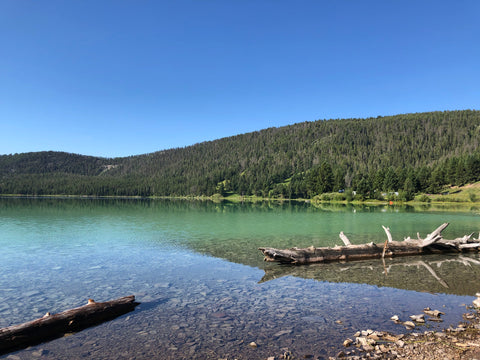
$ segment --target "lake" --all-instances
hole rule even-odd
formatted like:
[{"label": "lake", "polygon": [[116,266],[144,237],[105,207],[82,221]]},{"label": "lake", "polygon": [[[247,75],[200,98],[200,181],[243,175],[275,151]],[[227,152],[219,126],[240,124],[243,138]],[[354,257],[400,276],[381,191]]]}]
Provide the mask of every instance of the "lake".
[{"label": "lake", "polygon": [[[404,320],[428,306],[446,313],[443,323],[430,322],[414,331],[443,328],[458,322],[480,287],[480,257],[476,254],[413,257],[370,261],[302,266],[288,266],[264,262],[258,247],[330,246],[343,244],[338,235],[342,230],[353,243],[384,242],[386,237],[381,225],[389,226],[395,241],[419,233],[423,238],[445,221],[451,224],[442,234],[449,240],[479,230],[480,212],[475,209],[464,211],[424,211],[410,207],[333,205],[318,207],[300,202],[240,204],[172,200],[45,199],[0,198],[0,296],[0,327],[16,324],[85,304],[88,298],[103,301],[134,294],[141,304],[134,311],[114,320],[69,336],[13,353],[19,359],[41,358],[50,359],[92,358],[99,359],[234,359],[263,359],[269,356],[279,356],[288,350],[300,358],[304,356],[325,357],[332,356],[342,349],[342,342],[358,330],[373,329],[399,333],[406,330],[389,319],[396,314]],[[256,349],[248,345],[256,342]]]}]

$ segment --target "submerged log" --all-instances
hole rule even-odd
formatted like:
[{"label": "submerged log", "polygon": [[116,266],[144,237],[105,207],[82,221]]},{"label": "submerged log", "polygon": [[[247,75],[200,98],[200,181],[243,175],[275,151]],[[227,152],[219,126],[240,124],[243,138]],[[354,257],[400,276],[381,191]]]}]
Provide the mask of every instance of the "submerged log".
[{"label": "submerged log", "polygon": [[263,253],[265,261],[273,261],[282,263],[299,264],[361,260],[376,258],[418,255],[434,253],[473,251],[477,250],[480,246],[480,240],[471,240],[471,235],[453,240],[444,240],[440,234],[448,225],[448,223],[444,223],[424,239],[419,238],[415,239],[408,238],[401,241],[393,241],[389,229],[383,226],[388,238],[385,244],[376,244],[372,243],[359,245],[347,243],[345,235],[341,232],[340,237],[346,246],[325,247],[293,248],[289,249],[259,248]]},{"label": "submerged log", "polygon": [[132,295],[109,301],[98,303],[91,299],[88,300],[88,304],[80,307],[71,309],[57,314],[53,314],[48,313],[41,318],[29,322],[0,329],[0,354],[6,354],[6,353],[60,337],[68,333],[73,333],[115,318],[133,310],[139,303],[135,302],[135,296]]}]

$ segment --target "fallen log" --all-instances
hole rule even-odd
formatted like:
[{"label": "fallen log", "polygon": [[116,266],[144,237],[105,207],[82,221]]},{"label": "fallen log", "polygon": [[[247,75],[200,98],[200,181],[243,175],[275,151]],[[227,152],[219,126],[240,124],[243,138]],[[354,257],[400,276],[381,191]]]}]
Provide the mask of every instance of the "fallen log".
[{"label": "fallen log", "polygon": [[402,241],[394,241],[388,228],[383,227],[386,233],[388,238],[385,244],[377,244],[373,243],[357,245],[358,244],[349,244],[348,238],[341,232],[340,237],[346,246],[324,247],[294,248],[288,249],[258,248],[263,253],[265,261],[269,261],[293,264],[303,264],[314,263],[347,261],[399,256],[403,256],[420,255],[434,253],[462,252],[467,251],[477,251],[480,246],[480,240],[471,239],[471,235],[453,240],[446,240],[442,238],[441,233],[448,225],[448,223],[444,223],[424,239],[419,238],[415,239],[407,238]]},{"label": "fallen log", "polygon": [[139,303],[134,301],[136,296],[132,295],[105,302],[96,302],[89,298],[88,304],[83,306],[52,315],[48,313],[41,318],[29,322],[0,329],[0,355],[5,354],[12,351],[21,349],[63,336],[68,333],[73,333],[115,318],[133,310]]}]

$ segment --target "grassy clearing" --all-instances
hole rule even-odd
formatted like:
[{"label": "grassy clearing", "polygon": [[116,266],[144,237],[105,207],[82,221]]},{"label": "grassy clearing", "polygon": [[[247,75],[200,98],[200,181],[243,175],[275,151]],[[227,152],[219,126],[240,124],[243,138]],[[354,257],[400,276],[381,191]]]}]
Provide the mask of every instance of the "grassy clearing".
[{"label": "grassy clearing", "polygon": [[453,203],[480,203],[480,182],[470,184],[460,187],[456,186],[448,187],[444,189],[441,195],[426,195],[432,202]]}]

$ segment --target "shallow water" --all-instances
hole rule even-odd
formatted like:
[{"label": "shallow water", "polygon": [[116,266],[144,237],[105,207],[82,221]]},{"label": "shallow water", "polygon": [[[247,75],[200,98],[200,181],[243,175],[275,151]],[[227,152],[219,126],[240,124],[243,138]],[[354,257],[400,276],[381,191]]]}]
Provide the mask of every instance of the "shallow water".
[{"label": "shallow water", "polygon": [[[446,312],[443,323],[431,323],[419,330],[446,327],[457,322],[465,308],[462,304],[470,304],[480,279],[480,260],[477,254],[465,256],[433,256],[397,260],[377,261],[295,267],[264,263],[258,247],[322,246],[340,244],[338,233],[343,230],[353,243],[385,241],[382,224],[390,227],[394,240],[419,233],[424,236],[446,220],[452,224],[444,231],[445,238],[454,238],[478,230],[479,215],[474,212],[423,212],[408,208],[335,206],[319,209],[306,204],[216,204],[207,202],[117,200],[32,199],[0,199],[0,294],[3,300],[0,306],[0,326],[7,326],[40,317],[47,311],[54,313],[85,304],[87,298],[104,301],[134,293],[141,303],[135,311],[112,321],[70,336],[14,353],[18,357],[27,359],[36,356],[57,359],[85,358],[108,359],[150,359],[228,358],[251,359],[279,355],[287,348],[298,355],[328,356],[339,350],[344,339],[365,328],[400,332],[404,329],[388,320],[395,313],[404,319],[428,306]],[[248,346],[252,340],[259,346],[255,349]]]}]

